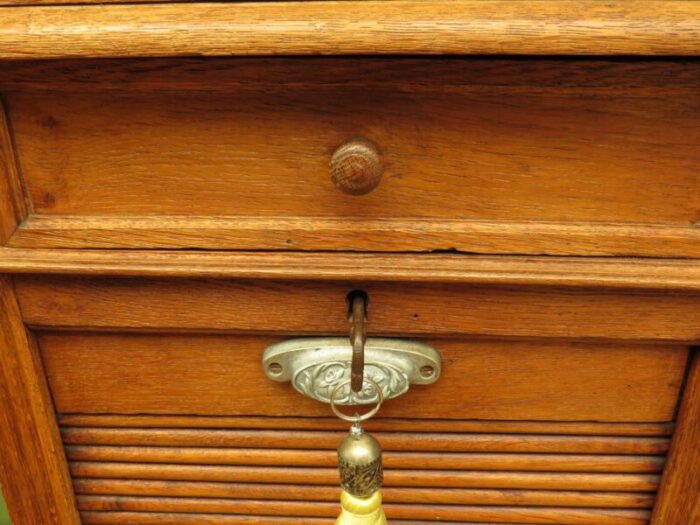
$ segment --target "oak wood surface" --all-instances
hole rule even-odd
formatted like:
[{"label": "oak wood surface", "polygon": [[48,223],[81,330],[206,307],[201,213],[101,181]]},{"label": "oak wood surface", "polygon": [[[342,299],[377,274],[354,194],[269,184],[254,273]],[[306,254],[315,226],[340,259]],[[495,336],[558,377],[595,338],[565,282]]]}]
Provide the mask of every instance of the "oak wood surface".
[{"label": "oak wood surface", "polygon": [[[121,525],[125,523],[132,525],[237,525],[242,523],[256,525],[328,525],[328,518],[292,517],[273,516],[275,517],[188,513],[184,514],[173,513],[105,512],[85,511],[81,514],[84,525]],[[589,513],[586,518],[594,521],[584,521],[583,524],[618,525],[640,525],[645,523],[645,518],[639,517],[630,522],[628,518],[621,518],[628,521],[620,521],[620,517],[601,516],[600,513]],[[391,520],[400,525],[428,525],[435,521],[413,520]],[[506,525],[525,525],[522,521],[518,523],[503,523],[502,518],[497,522]],[[458,525],[465,522],[441,522],[442,525]],[[551,512],[544,523],[558,523],[551,521],[553,517]],[[469,525],[487,525],[487,523],[470,521]],[[610,520],[616,521],[601,521],[601,519]]]},{"label": "oak wood surface", "polygon": [[664,474],[662,487],[652,521],[656,525],[678,525],[700,521],[700,357],[700,352],[696,349],[691,365],[678,418],[679,423],[669,457],[669,462]]},{"label": "oak wood surface", "polygon": [[[516,507],[542,506],[551,507],[603,508],[650,509],[654,502],[654,494],[629,492],[557,491],[535,490],[505,491],[482,489],[471,489],[395,488],[387,487],[382,490],[382,500],[385,505],[407,504],[436,505],[504,505]],[[236,508],[246,507],[246,502],[253,500],[262,505],[267,504],[270,513],[290,512],[290,507],[282,507],[279,502],[291,503],[308,502],[321,503],[320,509],[327,508],[330,502],[337,509],[340,493],[339,488],[330,486],[296,487],[292,485],[252,485],[248,492],[257,496],[239,497],[229,494],[224,498],[169,497],[165,496],[153,497],[110,495],[98,496],[88,495],[78,496],[78,506],[84,510],[119,510],[119,502],[124,503],[121,510],[147,510],[146,506],[151,505],[151,510],[171,512],[175,511],[196,512],[227,512],[223,509],[228,507],[228,512],[236,514]],[[319,512],[307,508],[304,515],[311,516]],[[263,514],[267,513],[247,508],[249,514]],[[218,505],[219,510],[207,506],[207,501]],[[286,499],[289,494],[293,499]]]},{"label": "oak wood surface", "polygon": [[[63,427],[63,434],[83,515],[95,512],[105,519],[147,516],[157,523],[178,523],[180,518],[219,515],[257,520],[259,515],[333,517],[338,493],[333,451],[346,431],[307,431],[299,418],[283,418],[278,421],[295,426],[297,430],[231,430],[237,425],[252,427],[250,418],[219,418],[232,428],[206,430],[198,427],[205,418],[182,418],[67,415],[61,419],[77,424],[119,422],[132,427]],[[401,432],[399,427],[386,427],[389,431],[373,430],[386,449],[385,507],[393,516],[443,522],[447,519],[472,522],[477,519],[489,522],[550,523],[647,523],[658,481],[659,463],[650,471],[646,460],[661,460],[670,439],[639,436],[552,435],[558,428],[565,432],[573,426],[564,422],[463,422],[485,430],[491,425],[510,425],[550,434],[468,434],[456,427],[441,435],[433,431]],[[610,471],[592,472],[586,468],[600,457],[611,466]],[[618,471],[610,462],[631,461],[632,470]],[[648,425],[627,423],[628,432],[646,432]],[[161,428],[157,422],[169,420],[172,426],[190,424],[190,428]],[[566,461],[566,470],[552,470],[553,461]],[[390,419],[373,422],[380,428],[398,423]],[[431,461],[451,459],[448,471]],[[484,464],[464,463],[467,457],[486,459]],[[606,429],[610,424],[586,423],[591,428]],[[132,426],[150,422],[152,429]]]},{"label": "oak wood surface", "polygon": [[[448,453],[384,452],[383,463],[386,468],[395,469],[472,470],[510,470],[529,471],[533,470],[580,472],[660,472],[666,460],[660,456],[521,454]],[[69,460],[85,462],[159,463],[226,465],[333,467],[337,466],[337,458],[333,451],[273,449],[172,447],[124,446],[88,446],[68,446],[66,452]]]},{"label": "oak wood surface", "polygon": [[696,55],[700,41],[700,9],[695,2],[678,1],[606,2],[579,0],[541,0],[527,3],[502,0],[465,0],[434,2],[403,0],[388,2],[375,0],[336,2],[260,2],[225,4],[118,5],[67,7],[16,7],[4,10],[0,38],[0,58],[33,58],[219,55],[382,54],[589,54]]},{"label": "oak wood surface", "polygon": [[[424,60],[296,59],[252,61],[188,61],[184,63],[129,61],[115,65],[65,63],[62,69],[39,65],[9,68],[6,82],[19,154],[36,215],[11,242],[15,246],[379,250],[452,250],[499,253],[620,254],[697,256],[698,182],[694,166],[700,162],[696,117],[700,112],[700,67],[694,62],[602,62],[445,60]],[[359,134],[377,143],[386,172],[383,184],[363,198],[344,195],[331,182],[328,164],[334,149]]]},{"label": "oak wood surface", "polygon": [[478,94],[480,90],[505,89],[535,93],[553,92],[603,95],[615,88],[636,94],[660,92],[691,95],[700,82],[697,57],[642,58],[566,57],[426,57],[405,56],[349,57],[312,56],[306,57],[161,58],[101,60],[97,59],[0,61],[0,92],[41,92],[70,91],[74,93],[167,92],[231,93],[236,92],[251,94],[263,88],[267,92],[283,92],[289,89],[333,90],[340,88],[380,88],[384,84],[401,93],[418,93],[456,90]]},{"label": "oak wood surface", "polygon": [[[385,403],[381,413],[388,417],[468,419],[504,419],[654,422],[673,420],[678,396],[686,365],[687,348],[674,346],[596,345],[565,343],[476,341],[458,340],[429,340],[441,354],[444,362],[441,380],[429,387],[414,387],[409,394]],[[260,366],[260,356],[267,346],[278,341],[279,337],[169,334],[73,334],[59,333],[39,335],[38,340],[55,403],[60,412],[85,413],[308,416],[327,416],[329,407],[296,393],[290,385],[267,380]]]},{"label": "oak wood surface", "polygon": [[[653,455],[666,454],[670,442],[667,438],[637,437],[581,436],[441,433],[375,432],[386,451],[457,452],[567,453],[630,455]],[[138,428],[120,429],[100,428],[62,427],[62,434],[65,445],[171,446],[265,448],[314,449],[336,450],[339,443],[346,434],[341,431],[300,431],[294,432],[259,430],[146,429]]]},{"label": "oak wood surface", "polygon": [[27,207],[17,168],[14,145],[10,134],[9,121],[6,111],[4,101],[0,97],[0,245],[5,245],[27,214]]},{"label": "oak wood surface", "polygon": [[[700,115],[699,85],[685,93],[655,89],[609,89],[605,94],[560,91],[556,88],[499,86],[435,89],[418,93],[401,93],[402,77],[365,88],[308,86],[268,89],[264,82],[257,92],[71,92],[8,93],[5,99],[12,114],[16,147],[35,212],[56,215],[176,215],[258,217],[425,218],[471,220],[633,222],[689,225],[699,220],[696,166],[700,136],[695,123]],[[346,195],[332,183],[329,165],[333,151],[358,134],[376,143],[385,170],[382,184],[365,196]],[[297,68],[316,67],[313,62],[297,64]],[[201,82],[209,81],[204,68]]]},{"label": "oak wood surface", "polygon": [[[639,453],[652,460],[667,452],[668,438],[583,436],[407,433],[393,431],[374,433],[386,448],[387,464],[384,493],[387,507],[397,516],[434,520],[529,520],[533,523],[591,523],[635,519],[646,523],[659,480],[658,471],[635,467],[633,471],[590,473],[584,464],[602,455],[610,459],[640,461]],[[71,461],[75,489],[83,510],[135,511],[187,513],[212,512],[283,515],[331,515],[329,502],[306,512],[304,501],[337,502],[337,470],[332,466],[299,466],[297,455],[327,454],[332,464],[334,449],[345,432],[291,431],[113,428],[63,427],[63,435]],[[430,460],[418,462],[413,470],[410,464],[396,465],[394,460],[401,457],[446,457],[486,456],[491,457],[488,469],[468,470],[451,463],[450,470],[430,470]],[[261,447],[278,457],[275,463],[259,465],[225,463],[237,447]],[[190,464],[172,456],[162,457],[175,463],[152,462],[144,452],[147,448],[166,454],[178,446],[194,462]],[[552,459],[566,457],[579,457],[581,472],[550,470]],[[102,454],[103,450],[137,453],[129,457]],[[522,470],[524,456],[531,457],[533,471]],[[82,451],[92,455],[89,462],[71,455]],[[250,457],[261,457],[257,448],[237,449],[251,451]],[[279,454],[278,446],[284,446],[287,452]],[[198,418],[191,418],[191,424],[196,426]],[[409,452],[427,448],[430,452]]]},{"label": "oak wood surface", "polygon": [[[617,436],[672,436],[674,423],[652,423],[525,421],[449,420],[433,419],[427,420],[415,419],[378,417],[364,423],[364,427],[371,431],[415,431],[526,434],[543,434]],[[63,414],[59,414],[59,421],[62,426],[122,428],[126,427],[149,428],[251,428],[289,430],[311,429],[316,430],[347,430],[345,423],[333,417],[298,418],[292,417],[273,418],[269,417],[251,417],[146,415]]]},{"label": "oak wood surface", "polygon": [[700,263],[694,260],[672,259],[530,257],[469,256],[453,254],[423,254],[419,258],[409,254],[343,253],[288,253],[157,251],[71,250],[21,249],[0,247],[0,271],[9,273],[179,277],[203,277],[212,278],[365,281],[408,282],[462,282],[478,284],[582,287],[610,289],[700,291]]},{"label": "oak wood surface", "polygon": [[2,453],[0,460],[0,479],[11,517],[16,525],[31,525],[39,523],[49,525],[78,525],[79,521],[65,457],[57,427],[55,414],[41,362],[34,342],[22,323],[11,280],[4,275],[0,280],[0,446]]},{"label": "oak wood surface", "polygon": [[[633,473],[583,473],[513,472],[449,471],[419,469],[413,470],[403,470],[386,469],[383,486],[414,487],[479,488],[513,488],[654,492],[659,486],[659,476],[653,474]],[[151,464],[100,462],[74,462],[70,464],[71,474],[76,478],[145,479],[193,481],[325,485],[336,485],[340,483],[337,467],[322,468],[250,466],[230,466]]]},{"label": "oak wood surface", "polygon": [[[373,428],[386,448],[386,508],[394,523],[446,522],[601,524],[648,524],[669,444],[690,343],[698,343],[699,253],[698,132],[700,69],[696,60],[443,59],[289,59],[0,63],[0,89],[10,111],[0,108],[0,245],[0,272],[43,274],[17,277],[17,298],[8,277],[1,278],[0,415],[1,477],[16,524],[78,524],[79,518],[55,421],[54,395],[84,523],[305,523],[323,523],[337,513],[333,450],[343,433],[316,405],[263,378],[257,361],[263,346],[293,334],[345,334],[344,297],[359,286],[371,293],[370,331],[374,334],[426,337],[440,349],[447,365],[442,383],[390,403]],[[289,3],[288,19],[270,27],[276,4],[108,6],[1,8],[0,56],[164,55],[168,23],[189,30],[168,38],[170,52],[216,54],[348,51],[373,54],[382,40],[384,51],[518,53],[590,53],[697,54],[697,7],[691,3],[539,2],[528,23],[539,21],[538,34],[519,34],[524,8],[510,2],[392,3]],[[689,378],[653,522],[668,525],[700,519],[696,469],[698,359]],[[388,172],[375,194],[347,201],[330,183],[327,164],[333,149],[359,132],[377,142]],[[543,254],[676,256],[692,259],[629,259],[327,253],[223,253],[119,251],[114,247],[297,250],[452,251]],[[310,38],[301,7],[321,12],[318,23],[336,23],[335,30]],[[384,17],[375,29],[356,22],[362,12]],[[37,345],[22,323],[41,329]],[[295,29],[283,51],[277,38]],[[217,17],[217,33],[202,39]],[[410,40],[395,35],[419,27]]]},{"label": "oak wood surface", "polygon": [[[649,510],[546,508],[536,507],[463,506],[455,505],[385,504],[383,506],[388,519],[420,519],[440,522],[445,519],[471,522],[475,520],[489,520],[496,523],[515,520],[525,523],[564,523],[574,525],[590,524],[641,525],[648,522]],[[328,518],[336,518],[339,512],[337,503],[316,502],[279,502],[240,500],[202,499],[132,498],[120,498],[118,505],[111,505],[105,500],[91,501],[82,505],[85,510],[110,510],[152,512],[206,512],[226,514],[283,515],[318,516]]]},{"label": "oak wood surface", "polygon": [[[295,517],[279,516],[259,516],[183,513],[162,513],[150,512],[146,513],[134,512],[124,512],[84,511],[81,515],[83,525],[123,525],[127,523],[131,525],[237,525],[241,524],[252,525],[328,525],[328,518]],[[431,522],[422,522],[411,521],[410,525],[426,525]]]},{"label": "oak wood surface", "polygon": [[353,250],[358,247],[357,237],[361,236],[361,248],[376,252],[448,250],[489,254],[541,254],[598,256],[625,255],[695,257],[700,256],[700,229],[694,225],[671,225],[607,223],[472,221],[420,219],[306,218],[288,218],[220,217],[214,218],[175,216],[134,216],[116,218],[112,216],[67,216],[33,215],[22,223],[7,245],[18,248],[63,248],[178,249],[182,248],[219,249],[223,247],[258,248],[263,243],[268,249],[287,250]]},{"label": "oak wood surface", "polygon": [[[115,497],[134,496],[176,498],[206,498],[296,501],[333,501],[337,503],[339,499],[339,490],[338,486],[277,484],[202,482],[79,478],[73,481],[80,502],[97,498],[109,501]],[[615,492],[509,489],[455,489],[396,487],[384,487],[382,491],[383,501],[393,503],[449,504],[472,505],[542,506],[594,507],[601,508],[652,508],[655,494],[646,492]]]},{"label": "oak wood surface", "polygon": [[[583,339],[597,341],[622,340],[645,342],[693,342],[700,341],[698,295],[667,292],[605,290],[596,288],[512,287],[465,284],[349,282],[186,280],[22,276],[15,279],[25,321],[31,326],[62,329],[256,332],[280,335],[347,335],[346,298],[351,290],[364,289],[370,296],[368,334],[408,337],[421,335]],[[360,264],[351,269],[352,260],[362,263],[363,259],[349,258],[346,271],[350,273],[370,267],[370,272],[392,276],[392,269]],[[430,279],[439,278],[439,267],[436,263],[432,275],[427,265],[432,260],[420,258]],[[296,268],[300,278],[314,272],[313,268],[301,265]],[[631,267],[627,267],[631,283],[638,282]],[[520,283],[527,283],[532,273],[525,273]],[[562,275],[552,273],[554,280],[561,280]],[[498,271],[489,276],[497,281]],[[282,272],[295,271],[286,266]],[[402,270],[397,265],[395,276]],[[507,274],[499,274],[507,282]]]}]

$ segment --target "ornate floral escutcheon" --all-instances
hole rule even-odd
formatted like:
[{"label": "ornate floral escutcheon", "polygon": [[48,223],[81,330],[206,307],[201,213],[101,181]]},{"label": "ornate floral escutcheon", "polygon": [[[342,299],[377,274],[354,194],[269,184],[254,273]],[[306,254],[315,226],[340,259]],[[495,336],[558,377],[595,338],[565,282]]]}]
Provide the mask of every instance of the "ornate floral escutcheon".
[{"label": "ornate floral escutcheon", "polygon": [[[293,385],[297,391],[325,402],[329,402],[331,394],[336,386],[350,378],[351,368],[351,362],[334,361],[314,364],[299,371],[293,379]],[[385,398],[393,398],[405,393],[409,387],[409,380],[406,374],[398,368],[390,365],[369,363],[365,367],[365,375],[376,382],[382,388]],[[349,385],[343,388],[336,396],[336,403],[342,405],[370,404],[377,401],[377,395],[372,386],[368,384],[359,393],[352,392]]]},{"label": "ornate floral escutcheon", "polygon": [[437,350],[422,342],[390,338],[367,338],[365,343],[363,376],[366,380],[363,389],[353,393],[351,385],[353,349],[348,338],[332,337],[291,339],[273,344],[265,350],[262,361],[263,369],[268,378],[278,382],[291,382],[295,390],[315,400],[328,403],[335,389],[334,405],[376,404],[379,397],[374,385],[378,386],[385,399],[395,398],[406,393],[412,385],[430,385],[440,377],[441,359]]}]

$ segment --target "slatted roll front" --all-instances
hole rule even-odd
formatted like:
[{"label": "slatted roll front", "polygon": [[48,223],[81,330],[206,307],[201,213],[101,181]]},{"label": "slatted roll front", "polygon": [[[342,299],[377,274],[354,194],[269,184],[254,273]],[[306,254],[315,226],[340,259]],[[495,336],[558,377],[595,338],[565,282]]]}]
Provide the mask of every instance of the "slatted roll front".
[{"label": "slatted roll front", "polygon": [[[335,465],[335,450],[344,433],[342,423],[317,418],[213,418],[154,416],[63,416],[62,431],[84,524],[222,524],[237,523],[274,524],[328,524],[337,513],[339,489]],[[631,525],[648,523],[672,430],[669,424],[550,423],[380,420],[368,425],[385,447],[385,509],[391,523],[466,523]]]}]

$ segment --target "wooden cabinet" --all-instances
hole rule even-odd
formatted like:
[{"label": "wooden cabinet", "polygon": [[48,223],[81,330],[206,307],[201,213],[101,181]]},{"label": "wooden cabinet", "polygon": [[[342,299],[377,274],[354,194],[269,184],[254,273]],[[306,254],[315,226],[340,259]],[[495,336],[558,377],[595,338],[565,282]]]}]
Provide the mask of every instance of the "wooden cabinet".
[{"label": "wooden cabinet", "polygon": [[385,510],[392,524],[699,525],[700,521],[700,263],[700,180],[700,8],[694,2],[406,1],[275,3],[28,6],[35,1],[0,0],[0,261],[0,477],[15,525],[200,524],[329,524],[339,510],[335,449],[347,425],[331,416],[330,408],[266,378],[260,362],[265,347],[296,336],[347,336],[347,295],[360,289],[369,296],[367,331],[372,336],[411,338],[432,345],[442,356],[442,377],[388,402],[368,426],[386,448]]}]

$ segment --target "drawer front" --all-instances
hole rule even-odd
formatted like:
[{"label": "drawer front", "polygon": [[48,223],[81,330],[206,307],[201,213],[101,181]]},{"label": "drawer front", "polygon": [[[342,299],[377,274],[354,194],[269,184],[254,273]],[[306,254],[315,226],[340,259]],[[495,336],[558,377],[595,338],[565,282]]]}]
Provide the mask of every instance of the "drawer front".
[{"label": "drawer front", "polygon": [[[362,283],[370,297],[369,334],[412,337],[433,345],[443,357],[442,377],[432,386],[414,386],[406,395],[386,402],[380,416],[367,424],[386,449],[385,510],[392,523],[490,523],[643,525],[649,522],[669,446],[689,352],[675,319],[692,317],[695,295],[687,296],[687,313],[681,296],[551,288],[511,289],[457,285]],[[296,335],[342,335],[347,333],[345,296],[352,288],[346,283],[50,277],[17,277],[15,284],[25,323],[32,327],[55,406],[84,524],[210,523],[325,524],[337,514],[338,483],[334,453],[347,425],[329,416],[329,407],[301,396],[291,386],[266,379],[260,357],[266,346]],[[527,321],[531,330],[526,337],[515,320],[528,310],[538,313]],[[469,300],[490,305],[489,314],[471,310]],[[648,331],[626,324],[638,313]],[[596,327],[603,314],[610,324]],[[436,323],[437,313],[450,322]],[[481,314],[493,321],[482,326]]]},{"label": "drawer front", "polygon": [[[10,242],[16,246],[71,246],[257,249],[427,250],[445,249],[490,253],[698,255],[698,230],[691,226],[700,218],[700,197],[697,167],[700,163],[700,68],[695,62],[615,62],[551,60],[415,59],[347,59],[201,60],[6,65],[0,88],[5,94],[18,158],[34,213]],[[369,140],[384,171],[377,187],[363,196],[348,195],[332,183],[329,164],[336,149],[358,138]],[[370,168],[352,164],[346,173]]]},{"label": "drawer front", "polygon": [[[672,421],[687,359],[686,347],[498,341],[454,340],[427,340],[442,354],[445,372],[437,383],[426,387],[414,386],[408,395],[386,402],[381,413],[388,417],[451,419],[554,420],[655,422]],[[267,380],[262,369],[260,355],[269,344],[279,341],[280,337],[169,334],[145,335],[70,334],[52,333],[39,336],[39,344],[57,408],[61,413],[85,413],[294,416],[317,417],[330,414],[328,406],[296,394],[289,384],[282,384]]]}]

